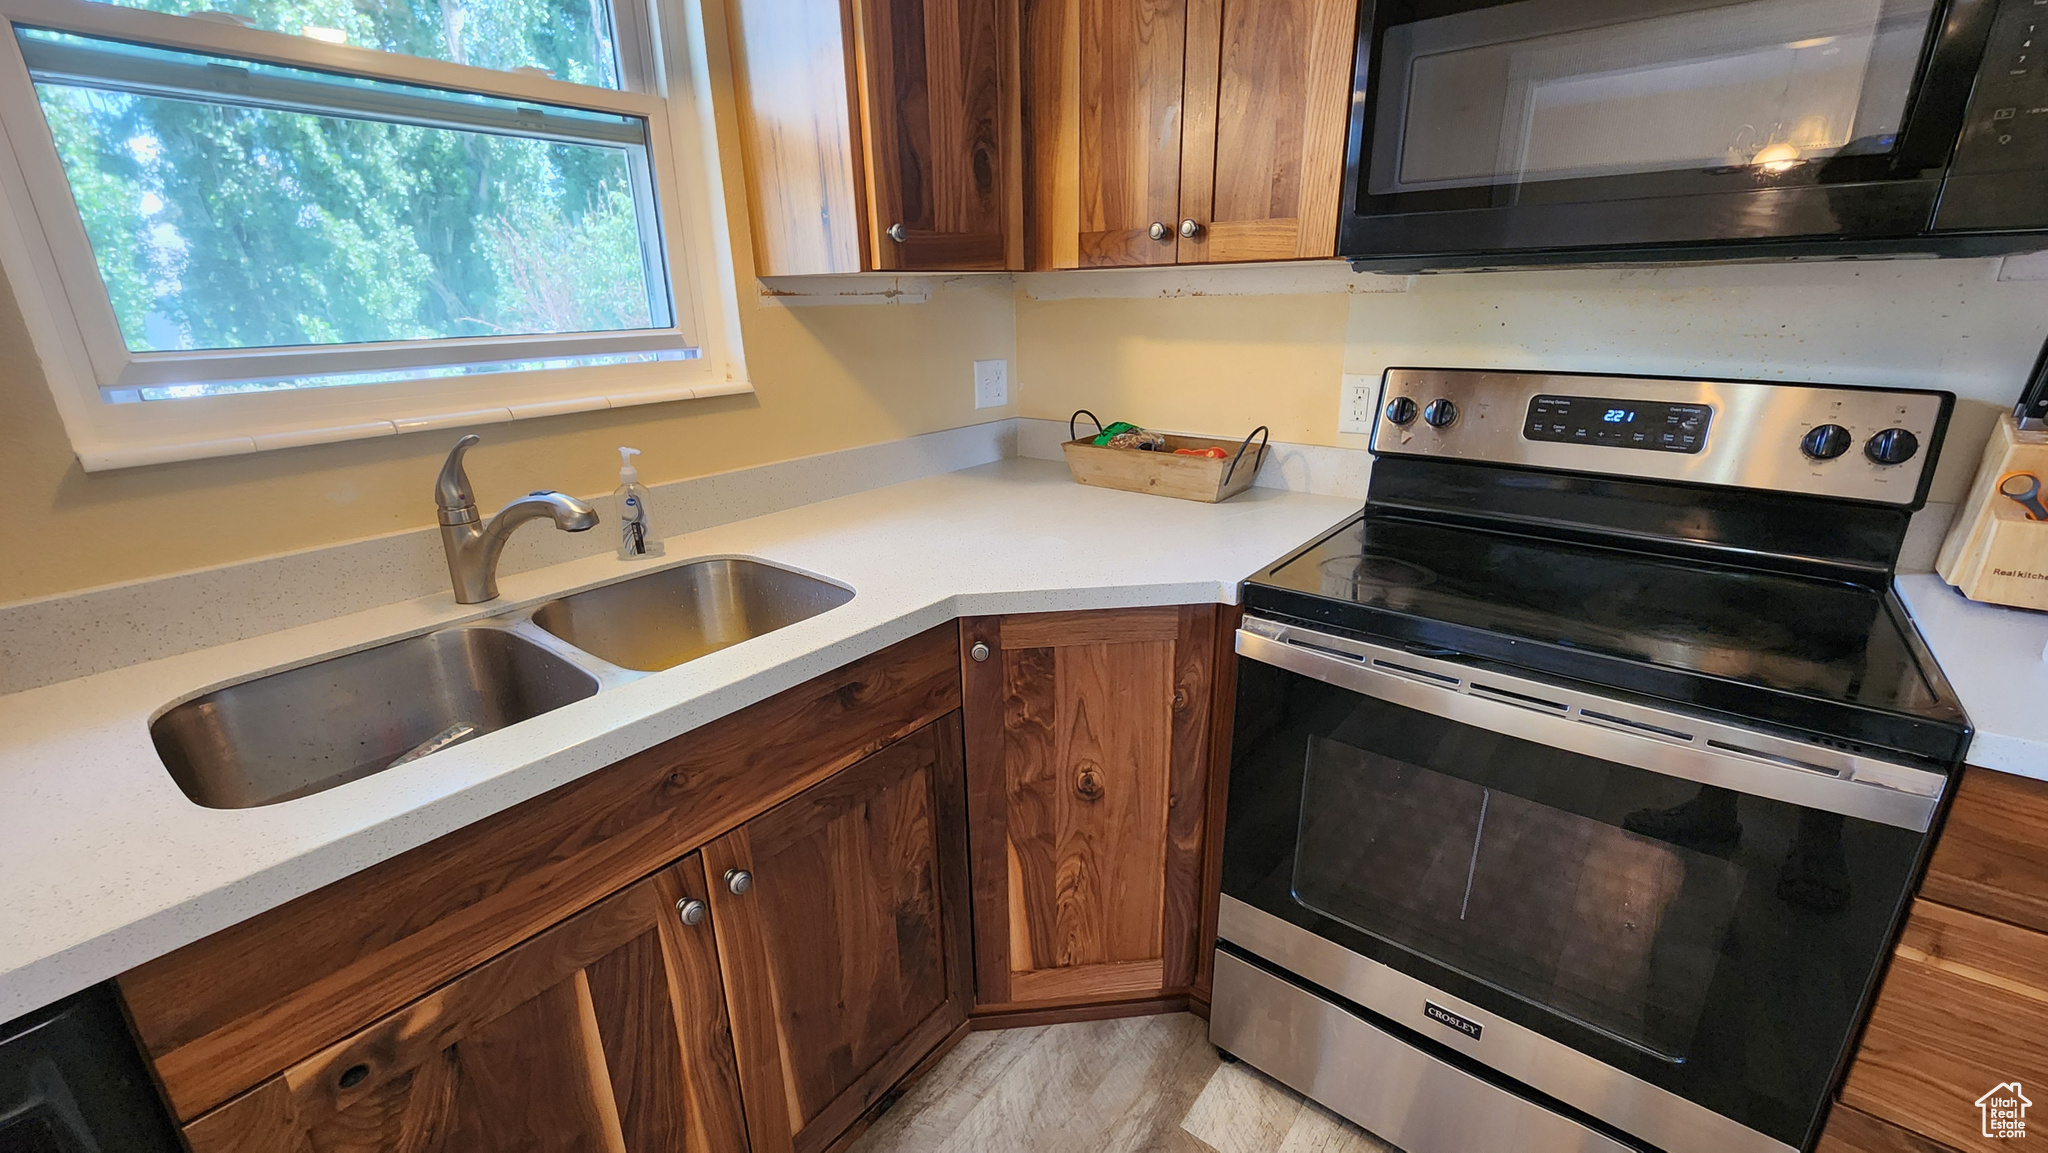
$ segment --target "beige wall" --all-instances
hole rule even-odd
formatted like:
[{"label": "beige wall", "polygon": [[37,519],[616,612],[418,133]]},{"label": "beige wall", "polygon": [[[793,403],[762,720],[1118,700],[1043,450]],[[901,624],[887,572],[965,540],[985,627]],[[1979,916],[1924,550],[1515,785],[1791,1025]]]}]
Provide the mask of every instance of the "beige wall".
[{"label": "beige wall", "polygon": [[[478,428],[485,441],[468,455],[468,472],[487,511],[522,493],[546,486],[585,496],[608,492],[616,485],[619,444],[639,447],[642,481],[657,484],[998,419],[1016,410],[973,408],[972,360],[1014,357],[1014,305],[1008,277],[961,277],[937,281],[923,304],[790,305],[757,295],[723,24],[714,5],[707,10],[707,83],[716,110],[723,200],[727,207],[742,340],[753,394],[523,421]],[[11,287],[0,277],[0,494],[0,603],[431,526],[431,483],[458,429],[87,475],[77,464],[29,340]]]},{"label": "beige wall", "polygon": [[[1231,271],[1217,270],[1198,280],[1160,274],[1166,297],[1040,299],[1088,290],[1076,273],[1024,277],[1017,302],[1020,414],[1063,420],[1077,407],[1163,429],[1227,435],[1267,423],[1278,440],[1363,447],[1366,439],[1336,431],[1341,373],[1377,375],[1389,365],[1535,368],[1942,388],[1965,397],[1933,498],[1958,500],[1998,409],[2011,406],[2048,328],[2048,281],[1999,281],[2000,261],[1976,260],[1725,266],[1631,271],[1599,270],[1453,274],[1417,277],[1404,291],[1323,291],[1289,294],[1265,272],[1259,284],[1283,291],[1265,296],[1213,295],[1235,290]],[[1358,277],[1356,287],[1400,287],[1399,281]],[[1321,290],[1339,281],[1303,274],[1301,283]]]},{"label": "beige wall", "polygon": [[[525,491],[548,486],[583,495],[609,491],[616,483],[618,444],[640,447],[643,480],[658,483],[1000,418],[1010,410],[973,410],[971,361],[1013,356],[1013,312],[1007,280],[947,281],[925,304],[794,308],[742,298],[741,314],[755,394],[484,426],[484,442],[468,458],[480,503],[492,508]],[[433,432],[87,475],[74,458],[10,292],[0,287],[0,493],[0,603],[431,525],[431,481],[457,431]]]},{"label": "beige wall", "polygon": [[[1400,287],[1403,282],[1334,276],[1328,265],[1301,273],[1224,269],[1176,277],[1171,299],[1083,273],[943,280],[924,304],[790,307],[744,295],[740,309],[755,395],[488,426],[470,467],[485,504],[543,485],[589,495],[612,487],[618,443],[643,448],[643,475],[657,483],[995,419],[1012,412],[1063,420],[1077,406],[1154,427],[1228,435],[1268,423],[1275,439],[1363,447],[1364,439],[1335,431],[1340,376],[1402,364],[1668,373],[1948,388],[1966,397],[1934,497],[1958,500],[1993,414],[2012,400],[2048,325],[2048,281],[1999,281],[1999,261],[1900,261],[1887,263],[1467,274],[1418,277],[1403,291],[1329,291],[1332,286]],[[452,431],[88,475],[74,461],[9,292],[0,291],[0,567],[0,603],[430,525],[429,485]],[[1013,409],[973,410],[970,361],[1014,356]]]}]

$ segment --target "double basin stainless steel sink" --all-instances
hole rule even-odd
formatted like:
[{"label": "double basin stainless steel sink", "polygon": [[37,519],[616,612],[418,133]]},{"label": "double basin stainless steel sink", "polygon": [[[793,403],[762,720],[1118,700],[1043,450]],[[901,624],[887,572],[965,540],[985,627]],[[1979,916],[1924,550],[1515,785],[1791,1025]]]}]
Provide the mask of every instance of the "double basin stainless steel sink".
[{"label": "double basin stainless steel sink", "polygon": [[524,611],[428,633],[257,678],[213,691],[168,710],[150,726],[154,743],[170,774],[192,801],[211,808],[248,808],[308,796],[592,696],[605,687],[643,677],[825,612],[853,598],[848,588],[760,561],[729,558],[698,561],[589,589]]}]

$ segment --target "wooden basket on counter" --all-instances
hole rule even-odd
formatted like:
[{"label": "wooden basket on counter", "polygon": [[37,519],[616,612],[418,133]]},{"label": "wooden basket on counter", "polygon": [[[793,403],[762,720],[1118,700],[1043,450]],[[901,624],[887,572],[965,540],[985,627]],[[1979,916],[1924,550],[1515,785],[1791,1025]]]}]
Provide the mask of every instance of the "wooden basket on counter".
[{"label": "wooden basket on counter", "polygon": [[[1091,411],[1079,410],[1070,419],[1070,439],[1062,446],[1073,477],[1078,483],[1210,503],[1224,501],[1250,487],[1266,455],[1268,430],[1262,425],[1240,441],[1156,433],[1167,445],[1165,452],[1099,446],[1077,435],[1075,423],[1084,414],[1097,424],[1098,436],[1103,426]],[[1173,450],[1185,448],[1202,449],[1219,448],[1233,454],[1224,458],[1177,455]]]}]

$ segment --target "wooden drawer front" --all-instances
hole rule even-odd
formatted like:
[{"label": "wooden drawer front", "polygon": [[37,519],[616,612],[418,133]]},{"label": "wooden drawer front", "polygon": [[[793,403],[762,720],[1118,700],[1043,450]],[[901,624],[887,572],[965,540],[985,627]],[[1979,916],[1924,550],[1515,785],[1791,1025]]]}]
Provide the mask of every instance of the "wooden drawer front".
[{"label": "wooden drawer front", "polygon": [[1929,867],[1920,895],[1934,901],[2048,932],[2048,783],[1990,770],[1966,769]]},{"label": "wooden drawer front", "polygon": [[[2007,1142],[1982,1137],[1977,1099],[1999,1086],[2016,1080],[2038,1097],[2048,1086],[2048,935],[1919,899],[1915,904],[1840,1097],[1845,1105],[1961,1150],[2004,1148]],[[2048,1097],[2042,1097],[2037,1127],[2048,1131]]]},{"label": "wooden drawer front", "polygon": [[138,1031],[180,1120],[190,1119],[348,1035],[831,774],[959,707],[957,628],[949,623],[312,893],[125,974],[119,980]]},{"label": "wooden drawer front", "polygon": [[724,1153],[744,1147],[743,1124],[710,923],[685,927],[673,912],[678,899],[707,897],[701,864],[695,855],[453,981],[190,1124],[185,1131],[194,1153],[327,1153],[332,1150],[399,1150],[414,1153],[525,1149],[671,1151],[675,1153]]},{"label": "wooden drawer front", "polygon": [[1847,1105],[1837,1104],[1829,1114],[1815,1153],[1951,1153],[1948,1147],[1873,1117]]}]

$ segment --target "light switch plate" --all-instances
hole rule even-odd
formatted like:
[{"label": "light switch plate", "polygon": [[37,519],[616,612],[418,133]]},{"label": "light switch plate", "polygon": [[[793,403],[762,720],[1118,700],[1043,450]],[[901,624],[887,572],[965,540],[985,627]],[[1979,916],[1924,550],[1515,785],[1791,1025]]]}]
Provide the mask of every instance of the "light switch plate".
[{"label": "light switch plate", "polygon": [[978,360],[974,362],[975,408],[979,409],[1001,407],[1009,403],[1007,379],[1008,360],[1004,359]]},{"label": "light switch plate", "polygon": [[1342,378],[1338,432],[1370,435],[1374,428],[1379,381],[1376,377],[1359,374],[1344,374]]}]

